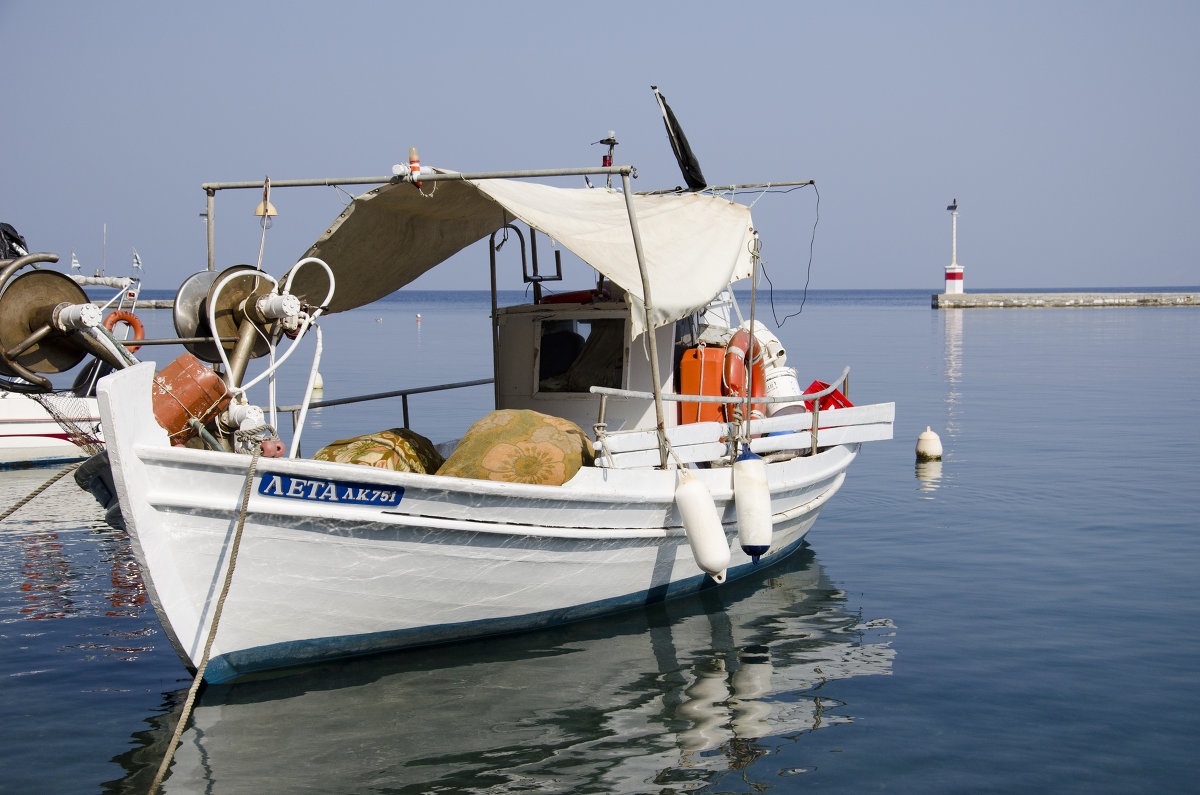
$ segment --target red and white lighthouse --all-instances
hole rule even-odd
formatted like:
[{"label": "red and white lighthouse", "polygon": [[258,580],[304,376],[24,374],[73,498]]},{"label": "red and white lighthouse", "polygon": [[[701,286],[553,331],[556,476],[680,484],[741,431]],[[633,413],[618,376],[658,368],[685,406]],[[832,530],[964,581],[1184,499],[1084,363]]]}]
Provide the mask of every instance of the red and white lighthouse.
[{"label": "red and white lighthouse", "polygon": [[956,256],[957,222],[957,198],[946,209],[952,213],[952,263],[945,268],[945,294],[963,294],[963,268],[957,264]]}]

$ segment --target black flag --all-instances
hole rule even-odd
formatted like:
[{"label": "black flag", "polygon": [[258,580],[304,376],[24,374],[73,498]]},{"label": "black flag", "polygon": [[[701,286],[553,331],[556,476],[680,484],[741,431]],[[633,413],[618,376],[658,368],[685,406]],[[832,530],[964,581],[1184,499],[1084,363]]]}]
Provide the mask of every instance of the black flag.
[{"label": "black flag", "polygon": [[658,91],[657,86],[652,86],[664,118],[664,122],[672,148],[680,167],[687,185],[692,190],[699,190],[707,187],[707,183],[701,171],[700,166],[676,118],[662,94]]},{"label": "black flag", "polygon": [[28,253],[28,247],[26,241],[14,227],[7,223],[0,223],[0,260],[6,260],[15,259],[24,256]]}]

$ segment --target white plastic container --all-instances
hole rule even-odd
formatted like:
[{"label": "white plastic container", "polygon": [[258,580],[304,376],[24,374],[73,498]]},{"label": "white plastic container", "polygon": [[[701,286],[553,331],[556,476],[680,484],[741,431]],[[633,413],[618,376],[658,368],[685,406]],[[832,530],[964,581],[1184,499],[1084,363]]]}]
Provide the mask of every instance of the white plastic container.
[{"label": "white plastic container", "polygon": [[[799,384],[795,369],[788,367],[773,367],[768,369],[765,379],[765,393],[767,397],[790,396],[804,394]],[[806,410],[802,399],[794,402],[779,402],[766,404],[766,413],[768,417],[782,415],[801,413]]]}]

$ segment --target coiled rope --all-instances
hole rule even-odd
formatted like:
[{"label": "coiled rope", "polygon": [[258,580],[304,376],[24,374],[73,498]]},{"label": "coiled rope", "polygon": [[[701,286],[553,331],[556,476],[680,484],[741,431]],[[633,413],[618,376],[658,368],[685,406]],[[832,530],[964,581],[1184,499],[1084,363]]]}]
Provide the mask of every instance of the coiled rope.
[{"label": "coiled rope", "polygon": [[261,447],[253,450],[242,493],[240,512],[230,550],[229,562],[201,659],[185,702],[183,710],[156,775],[148,791],[152,795],[157,792],[173,759],[178,743],[194,708],[195,701],[202,683],[213,643],[217,632],[225,601],[231,585],[248,509],[248,504],[253,478],[261,451]]}]

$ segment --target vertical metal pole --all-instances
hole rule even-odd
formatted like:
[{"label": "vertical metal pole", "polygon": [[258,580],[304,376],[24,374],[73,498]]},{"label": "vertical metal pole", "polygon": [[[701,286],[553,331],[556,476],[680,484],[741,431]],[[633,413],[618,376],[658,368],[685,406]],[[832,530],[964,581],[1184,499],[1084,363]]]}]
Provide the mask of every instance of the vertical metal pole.
[{"label": "vertical metal pole", "polygon": [[499,372],[500,358],[498,324],[497,267],[495,238],[494,232],[489,241],[490,257],[491,325],[493,354],[493,385],[494,399],[493,408],[498,410],[500,401],[500,383]]},{"label": "vertical metal pole", "polygon": [[229,371],[227,375],[227,382],[232,388],[240,386],[250,359],[254,344],[257,340],[258,334],[253,321],[248,318],[244,318],[239,325],[238,339],[229,358]]},{"label": "vertical metal pole", "polygon": [[[751,415],[754,380],[754,361],[762,357],[762,352],[757,339],[755,326],[756,314],[757,278],[759,263],[756,246],[753,258],[752,275],[751,308],[749,325],[750,337],[745,364],[746,392],[743,417],[744,421],[742,438],[745,442],[747,451],[749,448]],[[736,453],[737,448],[735,443],[734,449]]]},{"label": "vertical metal pole", "polygon": [[629,173],[623,172],[622,177],[623,188],[632,235],[642,283],[646,330],[652,378],[660,456],[660,468],[667,469],[668,455],[665,434],[665,425],[655,330],[650,319],[650,310],[652,303],[649,278],[632,193]]},{"label": "vertical metal pole", "polygon": [[215,270],[214,229],[215,193],[215,189],[210,188],[206,192],[207,196],[206,209],[207,243],[207,269],[211,271]]},{"label": "vertical metal pole", "polygon": [[820,399],[816,397],[813,401],[814,404],[812,414],[812,426],[811,430],[812,438],[811,453],[814,457],[818,451],[818,430],[820,407]]},{"label": "vertical metal pole", "polygon": [[531,261],[532,274],[535,278],[533,285],[533,304],[540,304],[542,299],[542,292],[538,262],[536,238],[537,234],[536,230],[531,226],[530,231]]}]

